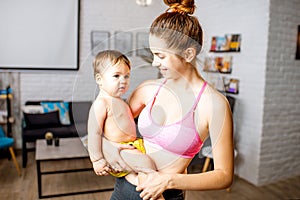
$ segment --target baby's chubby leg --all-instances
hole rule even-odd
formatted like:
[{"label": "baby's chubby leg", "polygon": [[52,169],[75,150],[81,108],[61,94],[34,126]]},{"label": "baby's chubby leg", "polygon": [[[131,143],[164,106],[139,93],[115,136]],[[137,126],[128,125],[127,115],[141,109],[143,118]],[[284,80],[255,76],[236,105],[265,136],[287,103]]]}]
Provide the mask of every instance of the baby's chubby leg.
[{"label": "baby's chubby leg", "polygon": [[136,149],[131,150],[127,149],[125,149],[120,151],[120,154],[122,158],[126,163],[132,170],[133,171],[137,173],[139,172],[150,173],[154,171],[156,171],[156,167],[154,163],[151,159],[150,157]]}]

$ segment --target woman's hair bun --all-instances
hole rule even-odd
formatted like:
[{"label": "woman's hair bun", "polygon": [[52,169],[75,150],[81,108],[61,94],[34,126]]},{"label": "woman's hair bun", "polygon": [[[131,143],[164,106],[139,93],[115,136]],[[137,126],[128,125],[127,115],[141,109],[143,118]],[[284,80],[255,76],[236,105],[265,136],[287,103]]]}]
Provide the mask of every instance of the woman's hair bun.
[{"label": "woman's hair bun", "polygon": [[183,14],[193,14],[195,10],[196,7],[194,3],[194,0],[164,0],[164,3],[169,6],[169,9],[167,9],[167,12],[177,12]]}]

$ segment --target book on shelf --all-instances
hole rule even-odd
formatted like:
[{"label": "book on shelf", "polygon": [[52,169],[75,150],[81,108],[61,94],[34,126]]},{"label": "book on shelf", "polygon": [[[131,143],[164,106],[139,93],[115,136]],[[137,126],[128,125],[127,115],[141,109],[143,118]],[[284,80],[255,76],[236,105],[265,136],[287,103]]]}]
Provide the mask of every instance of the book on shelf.
[{"label": "book on shelf", "polygon": [[229,93],[238,94],[239,92],[239,79],[233,78],[231,78],[223,77],[223,81],[225,88],[225,92]]},{"label": "book on shelf", "polygon": [[212,37],[210,51],[213,52],[238,52],[240,51],[241,41],[241,35],[239,34],[226,34],[223,36],[214,36]]},{"label": "book on shelf", "polygon": [[232,56],[227,56],[228,55],[224,56],[208,57],[205,58],[204,66],[203,70],[209,72],[214,72],[227,73],[231,73],[232,69]]}]

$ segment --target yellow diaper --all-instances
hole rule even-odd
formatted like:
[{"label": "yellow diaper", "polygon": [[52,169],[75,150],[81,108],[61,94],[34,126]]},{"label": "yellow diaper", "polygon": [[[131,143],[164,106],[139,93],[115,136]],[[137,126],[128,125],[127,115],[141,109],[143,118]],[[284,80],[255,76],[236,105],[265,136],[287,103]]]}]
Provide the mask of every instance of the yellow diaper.
[{"label": "yellow diaper", "polygon": [[[126,142],[121,142],[121,144],[128,144],[133,146],[144,154],[146,153],[146,151],[144,147],[143,140],[144,139],[139,138],[134,141]],[[110,174],[116,177],[122,177],[127,175],[128,174],[130,173],[128,172],[110,172]]]}]

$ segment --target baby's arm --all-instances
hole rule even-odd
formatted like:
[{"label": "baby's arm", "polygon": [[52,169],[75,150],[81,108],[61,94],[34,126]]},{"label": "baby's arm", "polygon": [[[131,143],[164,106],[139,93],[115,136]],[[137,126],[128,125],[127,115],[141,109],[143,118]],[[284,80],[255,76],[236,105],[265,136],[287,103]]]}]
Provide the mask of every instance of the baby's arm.
[{"label": "baby's arm", "polygon": [[106,116],[106,114],[107,116],[105,103],[102,101],[96,100],[92,105],[90,109],[88,121],[88,148],[90,159],[93,164],[93,166],[94,170],[97,175],[107,175],[110,170],[110,169],[104,158],[102,151],[102,139],[103,127]]}]

